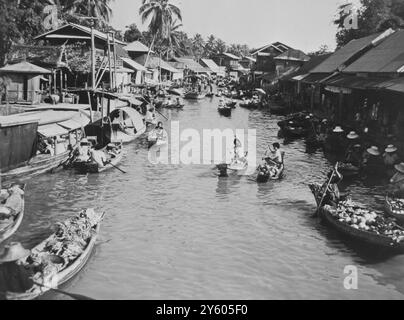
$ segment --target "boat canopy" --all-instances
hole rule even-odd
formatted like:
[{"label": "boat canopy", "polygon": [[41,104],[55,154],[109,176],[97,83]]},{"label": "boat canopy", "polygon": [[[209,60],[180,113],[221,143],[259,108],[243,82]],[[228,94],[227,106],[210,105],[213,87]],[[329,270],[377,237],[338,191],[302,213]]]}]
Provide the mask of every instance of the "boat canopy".
[{"label": "boat canopy", "polygon": [[143,123],[143,118],[139,112],[132,108],[126,107],[122,108],[116,109],[115,110],[111,112],[111,120],[112,120],[118,117],[120,121],[129,127],[134,126],[137,131],[141,131],[145,126],[144,121]]}]

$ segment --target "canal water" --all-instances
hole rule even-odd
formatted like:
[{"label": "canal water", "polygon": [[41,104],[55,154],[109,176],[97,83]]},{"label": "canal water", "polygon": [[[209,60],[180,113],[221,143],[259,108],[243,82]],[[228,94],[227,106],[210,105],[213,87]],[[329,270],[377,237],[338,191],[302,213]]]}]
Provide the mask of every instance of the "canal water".
[{"label": "canal water", "polygon": [[[212,165],[153,165],[148,160],[147,144],[144,139],[126,146],[124,159],[120,166],[127,174],[115,170],[93,175],[77,175],[72,172],[43,175],[28,181],[26,204],[26,217],[20,230],[13,239],[20,241],[29,249],[51,234],[54,223],[64,220],[83,208],[93,207],[107,212],[95,252],[83,270],[63,288],[68,291],[87,295],[97,299],[348,299],[404,299],[404,256],[383,256],[352,245],[311,217],[317,207],[308,187],[309,182],[322,182],[331,165],[320,151],[307,153],[304,141],[295,141],[281,146],[286,152],[286,169],[284,180],[259,185],[248,176],[216,177]],[[267,145],[279,141],[277,122],[281,119],[263,111],[251,111],[240,108],[234,110],[231,119],[220,117],[216,108],[219,101],[215,98],[197,102],[188,102],[183,111],[163,111],[170,120],[163,123],[170,128],[170,121],[179,121],[181,128],[211,129],[257,129],[257,158],[261,155]],[[361,182],[346,184],[346,190],[354,193],[354,199],[381,208],[384,186],[377,187]],[[358,270],[358,290],[344,289],[345,266],[356,266]],[[65,296],[48,294],[47,299],[61,299]]]}]

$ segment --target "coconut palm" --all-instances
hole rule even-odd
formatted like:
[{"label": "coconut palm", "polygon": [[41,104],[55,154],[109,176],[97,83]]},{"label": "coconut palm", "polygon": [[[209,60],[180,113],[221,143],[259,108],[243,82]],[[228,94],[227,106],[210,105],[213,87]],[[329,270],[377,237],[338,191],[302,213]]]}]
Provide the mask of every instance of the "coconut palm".
[{"label": "coconut palm", "polygon": [[112,15],[111,2],[114,0],[59,0],[62,11],[66,14],[75,15],[98,18],[100,20],[105,23],[109,22]]},{"label": "coconut palm", "polygon": [[164,39],[166,39],[169,37],[170,29],[172,25],[174,20],[177,19],[182,22],[182,16],[181,11],[178,7],[173,4],[168,0],[143,0],[142,5],[139,10],[143,24],[150,19],[149,25],[149,29],[154,35],[158,35]]},{"label": "coconut palm", "polygon": [[192,50],[194,54],[194,55],[198,60],[202,58],[205,50],[205,42],[201,34],[196,34],[192,40]]},{"label": "coconut palm", "polygon": [[167,60],[170,55],[180,55],[185,52],[181,42],[182,38],[182,33],[180,29],[183,25],[177,21],[179,20],[175,20],[169,28],[169,33],[168,38],[164,39],[162,39],[162,43],[161,43],[163,54],[167,56]]}]

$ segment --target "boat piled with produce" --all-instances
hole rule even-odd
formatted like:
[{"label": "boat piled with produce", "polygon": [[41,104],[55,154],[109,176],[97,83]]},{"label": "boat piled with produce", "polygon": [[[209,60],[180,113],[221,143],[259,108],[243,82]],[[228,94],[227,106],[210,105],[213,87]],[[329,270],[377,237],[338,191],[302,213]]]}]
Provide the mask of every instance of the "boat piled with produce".
[{"label": "boat piled with produce", "polygon": [[[326,223],[338,231],[356,240],[377,247],[381,247],[404,252],[404,229],[399,226],[395,219],[387,217],[381,212],[378,212],[365,208],[361,205],[354,202],[350,199],[338,202],[337,206],[325,205],[319,209],[320,217],[324,219]],[[321,191],[322,189],[320,185],[309,185],[315,197],[318,204],[322,196]]]},{"label": "boat piled with produce", "polygon": [[29,300],[34,299],[47,292],[52,288],[56,288],[74,277],[85,265],[90,257],[96,242],[97,236],[100,230],[100,225],[103,219],[105,213],[96,211],[92,209],[88,209],[81,212],[77,215],[63,222],[58,224],[56,232],[47,239],[31,250],[31,254],[17,263],[25,267],[28,272],[32,274],[31,278],[34,284],[30,289],[23,293],[7,292],[7,299],[14,300]]},{"label": "boat piled with produce", "polygon": [[388,215],[393,217],[396,218],[399,223],[402,224],[404,223],[404,199],[395,198],[391,198],[387,196],[385,200],[385,210]]}]

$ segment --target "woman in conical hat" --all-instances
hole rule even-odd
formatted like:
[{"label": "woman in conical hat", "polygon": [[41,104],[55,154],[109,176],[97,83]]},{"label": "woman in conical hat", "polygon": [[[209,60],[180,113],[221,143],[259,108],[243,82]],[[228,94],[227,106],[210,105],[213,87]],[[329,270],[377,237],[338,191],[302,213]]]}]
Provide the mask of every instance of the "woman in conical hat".
[{"label": "woman in conical hat", "polygon": [[380,170],[384,170],[384,166],[382,157],[378,147],[377,146],[373,146],[369,148],[368,148],[365,153],[364,155],[363,166],[369,169],[373,175],[377,174],[376,175],[381,173]]},{"label": "woman in conical hat", "polygon": [[11,243],[5,247],[4,252],[0,256],[0,297],[5,298],[4,296],[6,292],[22,293],[32,288],[33,284],[31,277],[34,274],[28,270],[23,266],[18,263],[18,260],[26,258],[31,254],[30,250],[26,250],[20,243]]},{"label": "woman in conical hat", "polygon": [[395,192],[395,196],[397,197],[404,198],[404,163],[401,163],[394,166],[396,172],[394,176],[391,178],[390,183],[394,185]]},{"label": "woman in conical hat", "polygon": [[393,145],[388,145],[386,149],[385,148],[385,152],[383,155],[383,160],[386,167],[390,168],[394,168],[394,166],[400,163],[400,158],[397,153],[398,149]]}]

